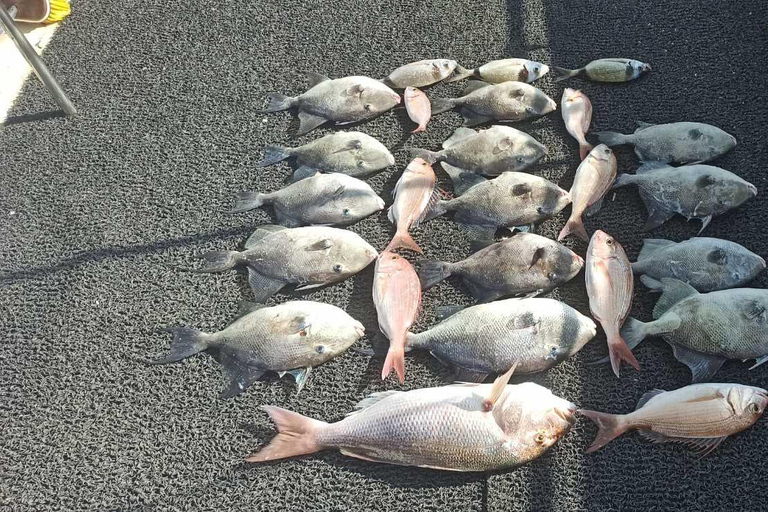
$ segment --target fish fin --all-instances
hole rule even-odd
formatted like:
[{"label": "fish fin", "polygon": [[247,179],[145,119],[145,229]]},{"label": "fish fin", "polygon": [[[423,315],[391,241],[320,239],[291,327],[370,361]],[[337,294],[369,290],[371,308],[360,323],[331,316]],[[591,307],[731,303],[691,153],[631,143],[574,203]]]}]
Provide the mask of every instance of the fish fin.
[{"label": "fish fin", "polygon": [[246,462],[262,462],[313,453],[322,449],[316,438],[316,433],[329,424],[306,417],[294,412],[274,406],[262,406],[263,410],[267,412],[278,429],[278,435],[264,448],[245,459]]},{"label": "fish fin", "polygon": [[586,208],[583,214],[587,218],[597,214],[602,207],[605,196],[601,196],[598,200]]},{"label": "fish fin", "polygon": [[664,248],[676,245],[676,242],[663,239],[643,239],[643,245],[637,259],[638,262],[651,258],[656,252]]},{"label": "fish fin", "polygon": [[708,438],[690,438],[670,436],[649,430],[641,429],[638,432],[642,437],[651,442],[656,444],[665,443],[679,443],[685,445],[696,453],[703,457],[710,453],[720,445],[728,436]]},{"label": "fish fin", "polygon": [[304,111],[299,111],[298,118],[299,116],[300,126],[295,135],[300,136],[305,134],[320,126],[328,121],[327,119],[321,116],[314,115]]},{"label": "fish fin", "polygon": [[659,161],[643,161],[636,171],[636,174],[643,174],[655,170],[663,168],[670,167],[668,163]]},{"label": "fish fin", "polygon": [[471,127],[480,125],[488,122],[494,119],[493,118],[485,115],[479,114],[475,112],[469,108],[463,107],[460,111],[460,113],[465,119],[463,126],[467,127]]},{"label": "fish fin", "polygon": [[247,301],[239,301],[238,306],[238,310],[231,322],[232,323],[244,317],[253,312],[268,307],[264,304]]},{"label": "fish fin", "polygon": [[569,78],[576,77],[584,71],[584,68],[573,69],[573,70],[556,66],[551,65],[550,68],[554,77],[554,81],[557,82],[562,81]]},{"label": "fish fin", "polygon": [[307,76],[309,88],[311,88],[323,82],[331,80],[329,77],[315,72],[307,72]]},{"label": "fish fin", "polygon": [[265,167],[279,162],[289,158],[292,154],[292,149],[276,145],[267,144],[264,149],[264,156],[262,160],[255,165],[258,168]]},{"label": "fish fin", "polygon": [[477,131],[473,129],[464,127],[460,127],[455,130],[451,136],[442,143],[442,148],[447,149],[455,145],[459,142],[475,135],[477,135]]},{"label": "fish fin", "polygon": [[478,90],[491,85],[490,83],[480,80],[471,80],[467,82],[467,83],[461,95],[462,96],[466,96]]},{"label": "fish fin", "polygon": [[656,125],[654,124],[641,121],[636,121],[637,129],[636,127],[635,133],[654,126]]},{"label": "fish fin", "polygon": [[617,437],[624,433],[628,430],[628,425],[623,420],[622,416],[618,415],[583,409],[579,409],[577,412],[585,416],[595,423],[598,427],[598,432],[593,442],[586,452],[591,453],[601,448]]},{"label": "fish fin", "polygon": [[296,394],[300,393],[303,388],[304,387],[313,367],[309,366],[308,367],[291,370],[286,372],[293,376],[297,386]]},{"label": "fish fin", "polygon": [[210,273],[221,272],[232,269],[239,264],[245,262],[242,253],[235,251],[211,251],[200,256],[204,260],[204,264],[201,268],[194,270],[194,272],[203,273]]},{"label": "fish fin", "polygon": [[616,376],[620,377],[620,370],[621,360],[625,361],[639,371],[641,367],[635,357],[623,338],[620,336],[609,336],[608,341],[609,355],[612,368]]},{"label": "fish fin", "polygon": [[267,370],[257,364],[253,357],[243,351],[237,350],[225,345],[220,348],[220,361],[228,381],[227,385],[220,395],[220,398],[225,399],[231,398],[241,393],[259,379]]},{"label": "fish fin", "polygon": [[637,181],[636,175],[625,173],[618,176],[614,181],[609,190],[626,186],[636,183]]},{"label": "fish fin", "polygon": [[394,344],[390,343],[390,347],[383,365],[381,377],[384,381],[392,371],[394,369],[398,377],[399,382],[404,384],[405,376],[405,366],[404,349],[403,344]]},{"label": "fish fin", "polygon": [[580,217],[570,217],[560,232],[557,239],[559,242],[571,234],[574,234],[584,241],[589,241],[589,237],[582,220]]},{"label": "fish fin", "polygon": [[465,309],[467,306],[457,305],[446,305],[442,306],[438,306],[436,309],[436,319],[439,321],[445,320],[447,318]]},{"label": "fish fin", "polygon": [[335,154],[350,151],[357,151],[361,150],[363,146],[362,141],[358,139],[354,139],[347,142],[344,146],[337,150],[332,153]]},{"label": "fish fin", "polygon": [[674,356],[677,360],[689,367],[692,373],[692,383],[699,383],[709,380],[720,368],[725,361],[725,358],[704,354],[690,349],[674,343],[668,343],[672,346]]},{"label": "fish fin", "polygon": [[519,363],[519,360],[516,360],[508,371],[496,378],[488,395],[482,402],[482,407],[485,412],[489,412],[493,410],[495,404],[501,396],[515,370]]},{"label": "fish fin", "polygon": [[305,315],[297,315],[291,318],[286,318],[274,321],[272,327],[275,332],[287,335],[293,335],[298,334],[303,331],[305,335],[308,334],[311,329],[311,325],[310,318]]},{"label": "fish fin", "polygon": [[419,157],[432,164],[441,160],[442,156],[443,156],[441,152],[435,152],[424,149],[418,148],[406,148],[412,157]]},{"label": "fish fin", "polygon": [[274,208],[276,219],[279,224],[289,228],[292,228],[301,226],[301,221],[295,218],[290,216],[278,208]]},{"label": "fish fin", "polygon": [[381,401],[389,397],[403,393],[403,391],[395,390],[391,390],[389,391],[379,392],[370,394],[355,405],[353,410],[344,416],[347,417],[355,415]]},{"label": "fish fin", "polygon": [[292,175],[291,180],[292,183],[295,183],[304,179],[311,177],[320,172],[318,169],[303,165],[296,169]]},{"label": "fish fin", "polygon": [[464,282],[473,297],[480,303],[484,303],[491,302],[503,296],[501,292],[494,290],[487,289],[469,280],[465,279]]},{"label": "fish fin", "polygon": [[702,223],[701,227],[697,234],[697,236],[701,234],[701,232],[705,229],[712,219],[713,215],[707,215],[709,216],[701,217],[700,219]]},{"label": "fish fin", "polygon": [[667,392],[666,390],[660,389],[652,389],[642,395],[637,404],[635,410],[637,410],[641,408],[649,401],[654,397]]},{"label": "fish fin", "polygon": [[193,328],[181,326],[167,329],[173,336],[173,340],[168,355],[160,359],[146,362],[154,365],[165,364],[180,361],[207,349],[208,345],[207,339],[209,335]]},{"label": "fish fin", "polygon": [[344,90],[342,94],[349,96],[361,96],[366,89],[366,87],[358,83]]},{"label": "fish fin", "polygon": [[473,254],[490,246],[498,242],[494,240],[490,240],[486,239],[487,240],[472,240],[470,243],[470,253]]},{"label": "fish fin", "polygon": [[676,279],[670,278],[663,278],[660,280],[655,280],[644,274],[641,278],[641,282],[653,291],[661,291],[662,294],[656,304],[653,311],[653,317],[656,319],[660,318],[670,309],[676,304],[689,296],[698,295],[698,291],[688,284]]},{"label": "fish fin", "polygon": [[264,204],[265,194],[251,191],[241,191],[236,196],[236,204],[234,208],[226,213],[234,214],[246,212],[260,207]]},{"label": "fish fin", "polygon": [[259,225],[254,232],[246,241],[244,245],[246,250],[250,249],[256,246],[258,242],[271,235],[277,232],[287,229],[285,226],[273,224]]},{"label": "fish fin", "polygon": [[625,144],[630,143],[632,137],[621,133],[615,132],[605,131],[607,132],[594,132],[593,134],[598,137],[600,143],[605,144],[609,146],[613,146]]},{"label": "fish fin", "polygon": [[748,369],[752,370],[758,367],[768,361],[768,354],[756,358],[755,360],[755,364]]},{"label": "fish fin", "polygon": [[488,180],[480,175],[471,171],[467,171],[444,162],[440,164],[451,179],[453,184],[454,196],[458,197],[463,194],[468,190],[478,184],[486,182]]},{"label": "fish fin", "polygon": [[276,112],[287,110],[293,107],[296,103],[296,98],[287,96],[279,93],[271,93],[267,95],[267,106],[263,109],[254,111],[258,114]]},{"label": "fish fin", "polygon": [[325,251],[331,249],[333,246],[333,241],[326,238],[313,243],[304,247],[304,250],[309,252],[320,251]]},{"label": "fish fin", "polygon": [[580,158],[583,161],[588,155],[594,148],[595,147],[587,142],[579,144]]},{"label": "fish fin", "polygon": [[432,115],[443,113],[453,109],[458,105],[456,99],[450,98],[435,98],[431,100],[432,106]]},{"label": "fish fin", "polygon": [[[649,231],[655,229],[674,216],[674,212],[667,211],[658,207],[654,204],[646,202],[646,204],[648,211],[648,218],[641,231]],[[653,201],[653,198],[648,197],[649,201]],[[640,196],[645,199],[644,194]]]},{"label": "fish fin", "polygon": [[473,69],[467,69],[459,65],[458,64],[454,70],[454,75],[445,81],[446,83],[450,83],[458,81],[475,75],[476,71]]},{"label": "fish fin", "polygon": [[462,222],[462,216],[460,211],[454,216],[454,220],[460,228],[461,228],[472,238],[478,240],[493,240],[497,230],[497,226],[485,226],[469,223]]},{"label": "fish fin", "polygon": [[248,282],[254,294],[256,303],[264,303],[273,295],[279,291],[285,286],[284,282],[265,276],[249,266],[248,269]]},{"label": "fish fin", "polygon": [[487,372],[471,370],[453,365],[452,381],[459,383],[482,383],[489,375]]},{"label": "fish fin", "polygon": [[427,290],[451,275],[451,264],[445,262],[437,261],[424,260],[420,262],[418,274],[421,284],[423,290]]},{"label": "fish fin", "polygon": [[514,149],[513,143],[512,139],[508,137],[503,137],[505,138],[500,139],[497,143],[492,150],[492,154],[496,155],[504,152],[511,151]]},{"label": "fish fin", "polygon": [[529,267],[529,270],[538,263],[538,262],[546,253],[546,251],[544,247],[540,247],[536,249],[532,255],[531,260]]},{"label": "fish fin", "polygon": [[384,251],[394,251],[395,249],[402,248],[410,250],[418,253],[423,254],[423,250],[417,244],[408,231],[404,231],[398,230]]},{"label": "fish fin", "polygon": [[434,188],[428,202],[420,216],[413,222],[412,227],[417,228],[424,222],[441,215],[445,213],[445,209],[442,209],[441,198],[441,194],[438,188]]}]

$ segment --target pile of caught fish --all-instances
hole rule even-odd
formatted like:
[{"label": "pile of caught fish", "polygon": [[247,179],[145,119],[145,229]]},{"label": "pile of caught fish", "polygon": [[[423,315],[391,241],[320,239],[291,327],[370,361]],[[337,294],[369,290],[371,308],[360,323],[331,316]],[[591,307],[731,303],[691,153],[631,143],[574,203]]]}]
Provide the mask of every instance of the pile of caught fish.
[{"label": "pile of caught fish", "polygon": [[[266,111],[297,110],[302,135],[327,122],[342,124],[364,121],[388,111],[403,102],[418,132],[427,128],[431,115],[458,108],[466,122],[437,151],[417,150],[396,185],[388,216],[395,228],[391,242],[380,253],[357,234],[334,226],[347,226],[384,209],[385,203],[362,179],[396,163],[388,149],[373,137],[356,131],[336,132],[298,147],[267,146],[261,167],[292,158],[298,164],[291,184],[275,192],[243,192],[237,196],[233,214],[271,205],[279,224],[259,226],[241,250],[203,254],[202,273],[245,268],[256,303],[243,305],[238,319],[221,332],[206,333],[185,327],[172,329],[174,339],[168,355],[156,363],[176,362],[210,348],[217,349],[227,381],[222,397],[238,395],[267,372],[292,373],[300,391],[313,368],[341,354],[366,334],[362,324],[334,305],[299,300],[268,307],[262,304],[287,285],[306,290],[342,281],[375,262],[373,294],[380,330],[390,340],[380,375],[385,380],[393,370],[404,383],[406,352],[423,349],[453,370],[457,384],[433,388],[376,393],[361,401],[342,421],[330,424],[273,406],[264,407],[280,431],[270,444],[246,460],[260,462],[333,449],[364,460],[460,471],[481,471],[520,465],[538,457],[568,432],[575,420],[576,406],[535,383],[508,384],[511,375],[543,372],[579,352],[598,332],[594,321],[561,301],[537,297],[576,277],[583,267],[591,313],[606,335],[610,362],[617,377],[622,359],[638,370],[641,366],[631,350],[647,336],[662,336],[677,359],[691,368],[693,385],[672,391],[648,390],[632,413],[621,415],[582,410],[600,428],[590,452],[632,428],[655,443],[679,442],[705,453],[758,420],[768,404],[768,390],[741,385],[708,383],[726,359],[756,360],[756,367],[768,360],[768,290],[742,288],[767,266],[762,258],[732,241],[698,237],[683,242],[647,238],[636,262],[630,262],[618,241],[600,229],[589,235],[583,220],[598,211],[609,189],[635,184],[648,211],[647,231],[676,215],[702,220],[701,231],[713,218],[755,197],[756,187],[727,170],[704,164],[736,147],[735,138],[717,127],[692,121],[657,125],[641,123],[635,134],[595,133],[601,143],[594,147],[587,141],[593,105],[584,93],[566,87],[560,105],[566,129],[578,142],[581,159],[570,191],[525,171],[547,154],[547,148],[529,135],[500,123],[478,131],[469,127],[491,122],[518,121],[554,112],[557,103],[530,83],[550,72],[548,65],[521,59],[505,59],[467,70],[451,60],[437,59],[406,64],[382,80],[359,76],[334,79],[312,74],[308,91],[295,97],[271,93]],[[474,240],[475,252],[459,262],[421,260],[418,271],[397,250],[423,251],[409,232],[423,222],[448,213]],[[468,308],[442,306],[439,322],[423,332],[411,332],[420,310],[422,292],[451,276],[461,279],[478,303]],[[577,76],[602,83],[635,80],[651,69],[646,63],[627,59],[600,59],[574,71],[553,67],[560,80]],[[651,291],[661,293],[649,322],[629,318],[635,273]],[[418,88],[472,77],[463,96],[431,99]],[[534,234],[537,225],[571,204],[571,214],[556,241]],[[632,144],[642,164],[634,174],[617,175],[617,161],[611,146]],[[438,162],[453,181],[453,197],[438,193],[433,165]],[[558,242],[571,234],[589,242],[586,260]],[[493,239],[500,227],[514,234],[499,241]],[[499,375],[493,384],[481,383],[490,375]]]}]

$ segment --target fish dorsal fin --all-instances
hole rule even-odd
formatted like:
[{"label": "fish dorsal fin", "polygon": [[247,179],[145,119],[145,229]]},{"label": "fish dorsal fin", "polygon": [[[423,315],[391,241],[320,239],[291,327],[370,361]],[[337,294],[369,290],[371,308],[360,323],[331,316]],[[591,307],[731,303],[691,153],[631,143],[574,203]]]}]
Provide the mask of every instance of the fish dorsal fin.
[{"label": "fish dorsal fin", "polygon": [[636,406],[636,410],[642,408],[650,400],[654,397],[666,392],[665,390],[659,389],[653,389],[643,394],[639,400]]},{"label": "fish dorsal fin", "polygon": [[676,304],[689,296],[698,295],[698,291],[688,284],[676,279],[670,278],[663,278],[659,281],[652,278],[646,275],[642,275],[641,280],[645,286],[654,291],[661,291],[662,294],[655,306],[653,312],[654,319],[658,319],[662,316]]},{"label": "fish dorsal fin", "polygon": [[490,83],[479,80],[471,80],[468,81],[463,93],[462,96],[465,96],[474,92],[480,89],[491,85]]},{"label": "fish dorsal fin", "polygon": [[368,396],[359,402],[354,406],[354,410],[345,415],[348,417],[354,415],[391,396],[399,394],[404,392],[397,390],[389,390],[391,391],[380,392],[374,393]]},{"label": "fish dorsal fin", "polygon": [[520,360],[516,360],[508,371],[496,378],[488,395],[483,401],[482,406],[484,411],[488,412],[492,411],[495,404],[501,396]]},{"label": "fish dorsal fin", "polygon": [[443,142],[442,147],[443,149],[447,149],[455,145],[459,142],[467,139],[475,135],[477,135],[477,131],[470,128],[464,127],[458,127],[453,133],[450,137]]},{"label": "fish dorsal fin", "polygon": [[674,357],[679,361],[688,366],[692,373],[692,383],[696,383],[708,381],[720,368],[725,361],[725,358],[707,355],[690,349],[674,343],[670,343],[673,349]]},{"label": "fish dorsal fin", "polygon": [[641,121],[636,121],[637,128],[634,133],[636,133],[643,130],[653,126],[655,126],[655,124],[645,122]]},{"label": "fish dorsal fin", "polygon": [[439,322],[465,309],[465,306],[457,305],[446,305],[444,306],[438,306],[436,310],[436,317]]},{"label": "fish dorsal fin", "polygon": [[646,439],[654,443],[679,443],[685,445],[703,457],[715,449],[728,436],[708,438],[690,438],[669,436],[650,430],[639,430],[640,435]]},{"label": "fish dorsal fin", "polygon": [[331,80],[328,76],[313,72],[308,72],[307,75],[309,86],[311,88],[323,82]]},{"label": "fish dorsal fin", "polygon": [[259,226],[251,236],[247,240],[244,246],[246,250],[253,248],[255,245],[263,239],[279,231],[285,230],[289,228],[278,225],[268,224]]},{"label": "fish dorsal fin", "polygon": [[638,256],[637,261],[642,261],[651,258],[658,251],[664,248],[676,245],[676,242],[671,241],[663,239],[644,239],[642,248]]},{"label": "fish dorsal fin", "polygon": [[456,167],[445,162],[441,162],[441,165],[452,181],[454,192],[454,196],[457,197],[461,195],[474,186],[487,181],[488,180],[479,174]]},{"label": "fish dorsal fin", "polygon": [[232,322],[244,317],[253,312],[267,307],[266,305],[258,303],[247,301],[240,301],[238,304],[238,310]]},{"label": "fish dorsal fin", "polygon": [[655,170],[670,167],[668,163],[657,161],[644,161],[638,169],[636,170],[636,174],[643,174]]}]

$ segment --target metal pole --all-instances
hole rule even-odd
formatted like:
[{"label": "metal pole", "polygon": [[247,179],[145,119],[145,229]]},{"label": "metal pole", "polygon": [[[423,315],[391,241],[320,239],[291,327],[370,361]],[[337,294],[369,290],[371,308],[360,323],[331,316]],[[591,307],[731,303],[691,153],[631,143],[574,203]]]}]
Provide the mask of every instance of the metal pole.
[{"label": "metal pole", "polygon": [[0,23],[5,29],[20,51],[47,89],[55,99],[67,116],[74,116],[77,111],[35,50],[26,38],[16,26],[14,21],[7,12],[1,0],[0,3]]}]

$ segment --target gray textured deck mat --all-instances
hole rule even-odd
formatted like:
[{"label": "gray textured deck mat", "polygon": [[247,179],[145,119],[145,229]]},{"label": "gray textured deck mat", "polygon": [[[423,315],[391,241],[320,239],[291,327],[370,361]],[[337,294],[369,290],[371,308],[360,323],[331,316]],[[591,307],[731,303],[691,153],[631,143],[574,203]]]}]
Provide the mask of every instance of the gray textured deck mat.
[{"label": "gray textured deck mat", "polygon": [[[582,88],[594,102],[594,129],[632,130],[634,121],[696,120],[713,123],[736,135],[740,147],[717,162],[756,184],[762,195],[738,211],[714,220],[705,234],[733,239],[764,255],[768,254],[766,231],[766,9],[764,2],[646,2],[602,0],[579,6],[567,1],[466,2],[449,0],[423,2],[279,0],[275,2],[203,1],[74,0],[74,12],[46,52],[46,59],[81,111],[76,120],[49,117],[55,106],[36,80],[28,83],[0,137],[0,506],[4,510],[456,510],[755,510],[764,501],[768,424],[764,419],[701,461],[677,446],[652,446],[630,433],[593,455],[583,454],[596,430],[584,419],[549,455],[524,468],[491,475],[456,474],[365,463],[329,453],[261,466],[246,466],[241,459],[270,438],[274,429],[258,405],[276,404],[325,420],[337,420],[368,392],[396,387],[377,380],[379,365],[351,352],[317,369],[299,397],[288,380],[259,382],[241,397],[227,402],[216,399],[224,381],[218,364],[207,354],[165,367],[146,367],[140,358],[165,352],[170,338],[159,328],[183,323],[211,330],[224,327],[248,292],[241,274],[196,275],[176,270],[204,250],[238,247],[256,224],[270,220],[266,212],[226,217],[233,193],[244,188],[277,189],[289,173],[287,165],[255,170],[263,144],[288,142],[298,123],[290,114],[254,115],[267,91],[302,92],[305,71],[381,77],[400,64],[426,57],[454,57],[467,67],[504,56],[533,56],[570,67],[607,55],[634,57],[653,64],[653,74],[628,85],[602,86],[573,79],[568,85]],[[643,392],[654,387],[672,389],[688,383],[688,373],[660,340],[648,340],[635,351],[644,371],[625,370],[620,381],[607,368],[584,365],[605,352],[604,338],[599,337],[574,359],[536,379],[584,407],[628,412]],[[403,146],[435,148],[461,123],[458,114],[438,115],[425,135],[409,136],[412,126],[401,109],[358,127],[397,151],[398,165],[369,180],[386,197],[407,161]],[[577,161],[577,144],[565,135],[559,112],[522,127],[549,146],[551,154],[536,171],[569,187]],[[644,210],[633,188],[620,191],[587,228],[601,227],[620,239],[633,259],[640,247]],[[304,295],[343,306],[375,333],[371,268],[345,283]],[[468,243],[448,219],[437,219],[414,234],[428,256],[454,260],[468,255]],[[435,361],[418,354],[407,359],[408,388],[437,385],[447,374]],[[427,292],[420,329],[433,322],[435,305],[467,300],[453,280]],[[751,372],[741,363],[727,363],[717,379],[768,386],[768,367]],[[351,228],[381,248],[393,232],[383,214]],[[554,295],[587,313],[582,275]],[[676,219],[653,234],[680,240],[696,234],[699,225]],[[639,285],[633,314],[648,318],[654,298]],[[563,86],[547,78],[536,84],[559,101]],[[629,150],[621,150],[620,170],[633,169],[637,162]],[[429,95],[456,94],[460,85],[436,86]],[[555,235],[564,218],[546,224],[545,234]],[[761,275],[754,286],[766,287],[768,274]]]}]

